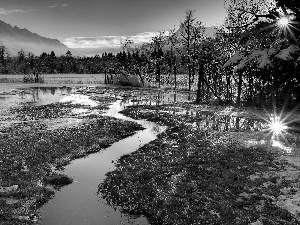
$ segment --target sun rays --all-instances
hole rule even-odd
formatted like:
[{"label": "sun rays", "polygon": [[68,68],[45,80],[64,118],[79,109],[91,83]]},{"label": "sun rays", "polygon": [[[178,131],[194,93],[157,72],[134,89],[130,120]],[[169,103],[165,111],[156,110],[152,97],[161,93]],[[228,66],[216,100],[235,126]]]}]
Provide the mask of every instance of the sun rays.
[{"label": "sun rays", "polygon": [[300,107],[300,103],[296,104],[293,108],[289,108],[288,103],[291,98],[287,95],[284,102],[281,106],[276,106],[275,98],[271,100],[273,105],[272,109],[267,106],[263,106],[263,110],[252,111],[253,116],[260,119],[262,121],[262,125],[258,136],[248,141],[248,144],[253,145],[266,145],[272,147],[274,147],[279,150],[284,154],[299,154],[300,138],[299,134],[300,132],[300,113],[299,111]]},{"label": "sun rays", "polygon": [[280,135],[284,134],[284,133],[288,128],[288,126],[284,123],[279,116],[276,116],[272,115],[269,122],[268,123],[269,130],[276,136],[276,135]]},{"label": "sun rays", "polygon": [[279,36],[284,35],[285,38],[286,36],[287,38],[288,34],[295,40],[297,40],[297,39],[293,31],[293,30],[297,30],[299,31],[299,29],[297,29],[295,25],[298,23],[294,21],[294,17],[292,16],[283,16],[279,18],[277,18],[276,25],[276,30],[278,30],[278,32]]},{"label": "sun rays", "polygon": [[281,18],[277,21],[277,22],[279,26],[284,27],[288,26],[290,21],[289,20],[287,17],[283,17]]}]

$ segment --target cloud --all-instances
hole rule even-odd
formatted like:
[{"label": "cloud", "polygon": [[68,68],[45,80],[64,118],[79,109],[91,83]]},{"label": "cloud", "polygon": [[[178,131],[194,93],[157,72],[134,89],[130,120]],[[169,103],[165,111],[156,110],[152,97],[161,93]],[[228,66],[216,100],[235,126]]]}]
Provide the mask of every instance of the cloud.
[{"label": "cloud", "polygon": [[119,49],[127,38],[133,40],[135,46],[136,45],[140,45],[145,42],[149,42],[154,35],[156,35],[156,33],[152,32],[145,32],[143,33],[131,36],[111,36],[89,37],[72,37],[62,40],[63,43],[70,48],[95,48],[99,49],[104,48],[112,48]]},{"label": "cloud", "polygon": [[34,9],[29,10],[25,10],[15,9],[10,10],[2,8],[0,8],[0,15],[6,15],[14,13],[26,13],[31,11]]},{"label": "cloud", "polygon": [[62,7],[66,7],[70,5],[71,4],[65,4],[67,3],[61,4],[55,3],[52,5],[48,6],[48,8],[53,8]]}]

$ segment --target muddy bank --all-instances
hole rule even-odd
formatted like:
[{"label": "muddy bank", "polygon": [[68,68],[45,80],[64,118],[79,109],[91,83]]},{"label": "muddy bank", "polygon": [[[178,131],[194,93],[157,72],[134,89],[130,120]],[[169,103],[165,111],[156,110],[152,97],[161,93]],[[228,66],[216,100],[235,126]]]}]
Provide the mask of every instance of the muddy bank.
[{"label": "muddy bank", "polygon": [[[68,100],[64,102],[41,105],[34,103],[23,103],[2,113],[1,116],[0,139],[0,224],[31,224],[40,220],[36,210],[54,195],[55,191],[72,182],[72,179],[60,173],[57,169],[62,168],[66,165],[73,159],[82,157],[105,148],[117,141],[133,134],[142,127],[134,123],[113,118],[101,116],[99,113],[106,109],[109,104],[116,98],[108,97],[94,96],[93,101],[98,103],[96,105],[77,103],[70,103]],[[79,100],[87,101],[87,99],[81,96]],[[86,92],[82,88],[79,92]]]},{"label": "muddy bank", "polygon": [[[280,148],[272,147],[268,141],[255,145],[242,142],[246,140],[252,140],[254,136],[268,138],[263,132],[253,133],[241,133],[218,132],[211,130],[205,130],[194,125],[196,121],[189,115],[172,114],[156,110],[151,105],[124,110],[124,114],[133,118],[145,119],[169,126],[166,132],[160,135],[158,139],[144,146],[137,151],[123,157],[117,162],[115,170],[107,174],[107,178],[99,187],[99,194],[113,207],[119,208],[122,212],[137,215],[146,215],[151,224],[267,224],[299,224],[299,218],[296,210],[292,211],[284,201],[293,202],[288,196],[296,196],[299,192],[299,166],[288,164],[287,160],[281,160],[283,155],[287,155]],[[295,138],[296,144],[299,145],[299,139]],[[296,201],[293,206],[298,206]]]}]

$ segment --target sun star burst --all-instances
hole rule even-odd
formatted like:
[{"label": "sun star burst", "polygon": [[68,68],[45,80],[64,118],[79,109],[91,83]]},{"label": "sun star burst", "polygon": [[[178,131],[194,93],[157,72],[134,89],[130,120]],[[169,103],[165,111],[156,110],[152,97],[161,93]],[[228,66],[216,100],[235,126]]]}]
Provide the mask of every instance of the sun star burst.
[{"label": "sun star burst", "polygon": [[281,117],[276,116],[272,116],[270,119],[269,124],[268,123],[270,131],[275,135],[279,135],[283,133],[283,132],[287,130],[288,127],[286,125],[280,118]]},{"label": "sun star burst", "polygon": [[289,25],[289,19],[285,17],[283,17],[278,20],[278,25],[284,27]]}]

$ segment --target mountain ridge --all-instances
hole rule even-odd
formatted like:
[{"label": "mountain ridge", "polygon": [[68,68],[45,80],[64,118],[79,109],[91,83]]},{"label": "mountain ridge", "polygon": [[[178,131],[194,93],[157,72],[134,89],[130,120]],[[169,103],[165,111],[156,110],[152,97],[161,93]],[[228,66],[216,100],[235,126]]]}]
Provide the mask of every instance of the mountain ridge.
[{"label": "mountain ridge", "polygon": [[0,21],[0,45],[4,46],[7,51],[12,55],[17,55],[21,49],[26,53],[31,52],[36,55],[40,55],[44,52],[49,53],[52,51],[54,51],[56,55],[61,55],[65,54],[68,50],[75,54],[77,53],[72,50],[58,40],[45,37],[43,37],[24,28],[23,29],[16,26],[13,26],[1,20]]},{"label": "mountain ridge", "polygon": [[[41,36],[38,34],[32,32],[25,28],[20,28],[17,26],[13,26],[1,20],[0,21],[0,49],[2,45],[9,53],[14,56],[18,54],[21,49],[27,54],[30,52],[36,55],[40,55],[44,52],[49,54],[52,50],[57,56],[61,55],[65,55],[67,51],[71,51],[72,54],[76,56],[95,56],[96,54],[100,55],[105,52],[111,52],[115,54],[122,51],[122,47],[114,48],[109,46],[102,48],[69,48],[63,43],[56,39],[53,39]],[[208,36],[213,37],[216,31],[216,29],[212,27],[205,27],[205,34]],[[180,36],[180,28],[175,32]]]}]

